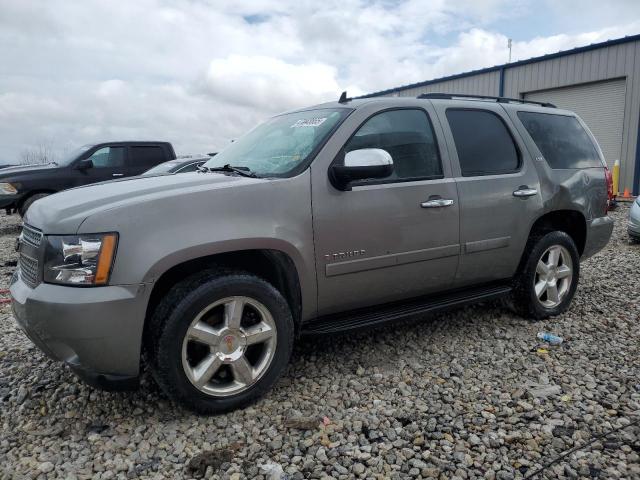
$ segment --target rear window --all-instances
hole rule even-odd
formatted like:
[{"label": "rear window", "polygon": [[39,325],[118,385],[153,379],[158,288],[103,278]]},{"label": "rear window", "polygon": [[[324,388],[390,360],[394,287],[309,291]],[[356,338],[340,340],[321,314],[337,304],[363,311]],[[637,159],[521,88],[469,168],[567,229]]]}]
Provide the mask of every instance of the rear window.
[{"label": "rear window", "polygon": [[595,167],[602,167],[602,163],[593,142],[578,120],[574,117],[570,116],[520,111],[518,115],[521,121],[538,148],[551,168],[556,169],[575,169]]},{"label": "rear window", "polygon": [[512,137],[504,123],[498,115],[485,110],[475,110],[447,109],[446,114],[454,140],[463,176],[475,176],[510,173],[519,170],[519,154]]},{"label": "rear window", "polygon": [[135,146],[130,149],[131,157],[131,164],[135,166],[147,166],[149,167],[155,165],[164,161],[165,159],[164,153],[162,148],[157,146]]}]

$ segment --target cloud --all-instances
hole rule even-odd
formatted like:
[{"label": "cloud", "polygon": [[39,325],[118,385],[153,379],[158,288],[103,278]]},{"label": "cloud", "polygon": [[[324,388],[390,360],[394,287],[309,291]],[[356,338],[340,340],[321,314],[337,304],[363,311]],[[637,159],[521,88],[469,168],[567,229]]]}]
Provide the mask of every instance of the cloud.
[{"label": "cloud", "polygon": [[223,101],[233,104],[256,108],[268,112],[292,109],[307,104],[314,104],[336,95],[340,88],[336,77],[337,73],[334,67],[321,63],[312,63],[295,65],[273,57],[232,55],[226,58],[211,60],[206,77],[206,92]]},{"label": "cloud", "polygon": [[[0,161],[11,161],[24,149],[44,142],[61,151],[84,143],[112,139],[156,138],[172,141],[179,152],[218,150],[260,121],[281,111],[336,99],[344,88],[354,95],[506,62],[507,58],[505,24],[520,33],[512,46],[515,60],[640,31],[640,22],[627,20],[638,18],[638,2],[623,1],[609,7],[601,22],[593,12],[601,5],[590,0],[589,15],[576,15],[576,7],[568,8],[550,0],[432,0],[427,6],[423,0],[244,0],[141,0],[134,2],[0,0],[0,142]],[[556,24],[555,30],[542,33],[531,25],[541,7],[549,12],[543,26]],[[568,26],[580,24],[579,31],[568,30]]]}]

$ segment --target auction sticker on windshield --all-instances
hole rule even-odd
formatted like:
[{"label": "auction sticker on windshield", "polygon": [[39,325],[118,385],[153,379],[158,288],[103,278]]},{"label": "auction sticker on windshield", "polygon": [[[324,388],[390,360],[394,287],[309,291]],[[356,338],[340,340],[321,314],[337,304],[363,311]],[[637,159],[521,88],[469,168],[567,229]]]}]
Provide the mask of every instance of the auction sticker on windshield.
[{"label": "auction sticker on windshield", "polygon": [[291,128],[308,127],[317,127],[326,121],[327,117],[318,117],[314,118],[306,119],[301,119],[297,121],[292,125],[291,124]]}]

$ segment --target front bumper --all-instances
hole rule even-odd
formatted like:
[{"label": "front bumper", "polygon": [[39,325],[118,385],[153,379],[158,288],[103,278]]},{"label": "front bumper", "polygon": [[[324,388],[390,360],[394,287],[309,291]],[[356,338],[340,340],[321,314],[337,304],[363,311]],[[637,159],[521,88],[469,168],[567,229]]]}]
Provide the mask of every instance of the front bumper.
[{"label": "front bumper", "polygon": [[81,288],[47,284],[42,283],[33,289],[25,284],[16,272],[10,290],[14,314],[18,324],[32,341],[50,358],[68,364],[77,375],[91,385],[106,389],[124,389],[136,386],[139,374],[142,337],[148,292],[148,284]]},{"label": "front bumper", "polygon": [[587,258],[602,250],[608,243],[613,231],[614,225],[614,218],[607,216],[599,217],[587,222],[586,242],[582,258]]},{"label": "front bumper", "polygon": [[7,208],[7,207],[16,206],[21,196],[20,194],[15,194],[11,195],[7,194],[0,194],[0,209]]}]

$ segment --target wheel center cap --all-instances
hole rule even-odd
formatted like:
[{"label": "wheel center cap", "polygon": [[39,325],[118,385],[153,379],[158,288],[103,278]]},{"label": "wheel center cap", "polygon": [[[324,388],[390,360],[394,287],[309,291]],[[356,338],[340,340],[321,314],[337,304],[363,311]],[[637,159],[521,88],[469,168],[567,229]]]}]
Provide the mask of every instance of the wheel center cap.
[{"label": "wheel center cap", "polygon": [[246,345],[246,337],[239,331],[235,331],[229,330],[222,333],[217,353],[224,361],[234,361],[241,357],[244,353]]}]

